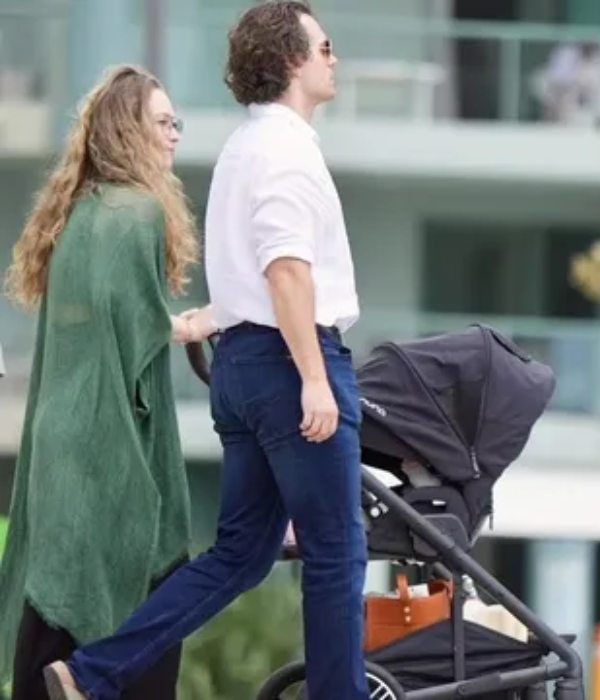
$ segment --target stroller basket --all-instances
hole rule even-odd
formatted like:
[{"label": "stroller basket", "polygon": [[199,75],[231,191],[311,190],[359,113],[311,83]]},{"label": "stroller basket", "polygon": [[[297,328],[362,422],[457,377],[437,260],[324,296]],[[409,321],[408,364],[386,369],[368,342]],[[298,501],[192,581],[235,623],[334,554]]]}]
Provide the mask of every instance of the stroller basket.
[{"label": "stroller basket", "polygon": [[[381,665],[393,675],[407,690],[405,697],[411,700],[442,700],[460,697],[481,697],[487,700],[524,697],[528,700],[546,699],[545,681],[557,679],[555,700],[584,700],[581,660],[570,645],[574,638],[559,636],[465,552],[452,538],[442,532],[368,471],[363,469],[363,488],[394,511],[406,524],[408,528],[438,553],[437,559],[451,570],[458,592],[462,574],[468,575],[476,584],[527,626],[533,636],[527,644],[462,619],[462,595],[455,594],[452,607],[452,619],[431,626],[369,655],[369,659]],[[540,661],[548,652],[554,652],[560,660],[545,664]],[[415,661],[419,652],[421,666]],[[514,693],[523,689],[524,695]]]},{"label": "stroller basket", "polygon": [[[384,666],[398,679],[405,690],[413,690],[454,682],[454,637],[451,620],[445,620],[413,634],[399,641],[370,654],[369,659]],[[539,664],[541,659],[549,650],[536,640],[526,643],[465,620],[464,625],[465,661],[465,678],[470,679],[501,671],[518,670]]]}]

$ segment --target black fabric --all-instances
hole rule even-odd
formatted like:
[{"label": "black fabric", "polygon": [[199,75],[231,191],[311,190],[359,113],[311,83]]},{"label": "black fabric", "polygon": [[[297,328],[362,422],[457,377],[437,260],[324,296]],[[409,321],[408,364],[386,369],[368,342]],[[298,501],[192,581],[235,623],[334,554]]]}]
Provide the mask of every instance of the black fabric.
[{"label": "black fabric", "polygon": [[[320,324],[316,324],[316,328],[320,331],[326,333],[335,339],[336,341],[341,342],[342,338],[340,330],[337,326],[325,326]],[[258,328],[270,328],[270,327],[248,321],[243,321],[231,328],[241,329],[246,328],[249,330],[252,330]]]},{"label": "black fabric", "polygon": [[[458,423],[458,417],[451,410],[457,403],[461,386],[459,370],[462,364],[481,380],[483,376],[479,354],[472,348],[473,340],[466,333],[463,338],[445,337],[437,343],[430,339],[400,346],[390,342],[376,347],[367,361],[357,372],[363,411],[368,418],[364,424],[361,442],[366,448],[378,449],[371,434],[371,424],[379,424],[418,453],[443,476],[458,483],[470,480],[474,474],[466,438]],[[451,401],[451,389],[455,396]]]},{"label": "black fabric", "polygon": [[[384,425],[373,420],[363,410],[362,439],[361,437],[362,463],[385,469],[393,473],[398,473],[402,459],[422,459],[418,453],[409,447],[405,442],[395,435]],[[368,440],[364,439],[368,434]]]},{"label": "black fabric", "polygon": [[26,602],[19,630],[15,658],[12,700],[48,700],[48,694],[46,690],[42,672],[44,666],[56,660],[66,660],[74,650],[76,646],[71,636],[63,630],[49,627],[32,607]]},{"label": "black fabric", "polygon": [[[452,621],[447,620],[410,635],[402,640],[369,654],[368,659],[383,666],[394,675],[406,691],[454,682],[454,666]],[[524,643],[466,620],[464,624],[465,638],[465,667],[467,679],[474,678],[493,672],[516,670],[536,666],[548,651],[536,643]]]},{"label": "black fabric", "polygon": [[425,462],[446,482],[454,486],[468,507],[469,521],[464,523],[470,535],[490,508],[492,484],[519,455],[526,443],[532,427],[543,411],[554,389],[555,381],[550,368],[534,360],[496,330],[481,326],[473,326],[463,331],[423,339],[400,345],[389,341],[377,346],[357,373],[364,418],[361,439],[365,463],[400,474],[403,459],[416,455]]},{"label": "black fabric", "polygon": [[476,445],[480,465],[490,475],[497,478],[509,464],[518,457],[527,441],[532,427],[545,408],[554,390],[555,381],[551,368],[531,359],[509,340],[493,329],[482,329],[489,339],[491,351],[488,380],[480,418],[480,429]]},{"label": "black fabric", "polygon": [[[17,642],[12,700],[48,700],[49,696],[45,688],[42,672],[45,665],[57,660],[66,660],[76,648],[74,641],[66,631],[49,627],[29,604],[26,604]],[[181,655],[181,644],[170,651],[123,694],[122,700],[176,700],[176,687]]]},{"label": "black fabric", "polygon": [[474,325],[464,331],[424,339],[401,345],[390,342],[377,346],[365,363],[357,372],[365,418],[362,443],[366,449],[380,449],[372,433],[374,424],[382,427],[425,459],[444,477],[455,482],[469,482],[475,474],[470,452],[473,447],[479,467],[496,476],[517,457],[524,446],[532,426],[543,410],[553,391],[554,379],[550,368],[533,360],[494,329]]},{"label": "black fabric", "polygon": [[[44,666],[57,660],[67,660],[76,648],[76,643],[67,631],[50,627],[40,616],[32,606],[26,603],[24,609],[17,641],[14,670],[12,700],[49,700],[42,674]],[[123,693],[122,700],[176,700],[176,687],[181,657],[181,644],[169,651],[169,652]],[[152,586],[152,590],[159,586],[165,577]]]}]

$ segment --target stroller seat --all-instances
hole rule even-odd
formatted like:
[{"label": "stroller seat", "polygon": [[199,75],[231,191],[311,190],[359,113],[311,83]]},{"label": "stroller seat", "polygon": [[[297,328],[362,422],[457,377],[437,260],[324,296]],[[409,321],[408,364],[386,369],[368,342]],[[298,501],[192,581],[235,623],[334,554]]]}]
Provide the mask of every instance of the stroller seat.
[{"label": "stroller seat", "polygon": [[[435,560],[439,554],[431,546],[409,530],[403,520],[391,510],[383,508],[371,494],[363,491],[363,507],[368,546],[372,558],[417,558],[424,561]],[[468,533],[469,514],[463,498],[457,490],[447,485],[416,487],[400,485],[391,489],[419,512],[443,534],[450,538],[464,551],[469,551],[474,541]]]},{"label": "stroller seat", "polygon": [[[462,331],[400,344],[386,342],[376,347],[367,360],[357,371],[363,414],[361,441],[363,464],[386,471],[400,480],[394,491],[465,551],[471,549],[482,526],[493,509],[493,485],[506,468],[517,458],[526,443],[533,425],[543,411],[554,389],[554,377],[550,368],[534,360],[496,330],[476,324]],[[399,517],[384,507],[372,494],[363,493],[363,504],[370,551],[375,555],[421,558],[435,558],[434,549],[409,532]],[[408,462],[424,465],[435,479],[435,484],[413,485],[405,467]]]}]

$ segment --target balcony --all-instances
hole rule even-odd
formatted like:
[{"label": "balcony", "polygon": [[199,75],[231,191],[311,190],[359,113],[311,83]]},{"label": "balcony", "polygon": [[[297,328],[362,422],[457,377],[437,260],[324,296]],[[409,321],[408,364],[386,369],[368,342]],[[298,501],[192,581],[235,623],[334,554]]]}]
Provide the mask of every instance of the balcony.
[{"label": "balcony", "polygon": [[17,157],[46,156],[55,148],[60,108],[65,105],[67,72],[67,34],[68,2],[56,0],[42,4],[27,2],[0,7],[0,157]]},{"label": "balcony", "polygon": [[413,312],[400,312],[394,309],[366,308],[359,324],[349,332],[349,341],[360,358],[375,344],[384,340],[394,340],[407,341],[413,338],[421,337],[459,330],[475,323],[491,325],[514,340],[517,344],[534,357],[552,367],[557,379],[557,386],[550,404],[550,410],[579,415],[600,415],[600,330],[596,321],[518,316],[495,316]]},{"label": "balcony", "polygon": [[[494,152],[481,152],[483,139],[498,134],[498,153],[505,148],[505,139],[520,125],[533,153],[543,155],[551,138],[565,154],[580,146],[584,153],[589,142],[577,139],[572,129],[555,125],[540,129],[543,109],[536,95],[536,77],[556,46],[600,44],[600,29],[537,24],[433,19],[426,21],[382,11],[368,13],[343,10],[321,13],[321,21],[332,37],[338,58],[338,99],[324,108],[318,117],[326,146],[341,167],[356,167],[370,154],[356,151],[359,143],[391,145],[387,160],[375,152],[371,160],[385,168],[396,161],[401,169],[406,143],[423,142],[431,131],[440,131],[430,152],[445,154],[455,137],[463,153],[481,153],[482,160],[494,160]],[[176,104],[187,120],[189,136],[182,143],[183,161],[211,163],[223,139],[242,114],[223,83],[227,31],[239,15],[237,8],[212,9],[209,4],[193,6],[163,3],[163,18],[143,9],[144,5],[126,1],[93,8],[63,0],[52,0],[42,3],[32,1],[0,7],[0,152],[43,153],[54,146],[64,129],[64,112],[81,94],[74,95],[74,86],[90,86],[107,64],[125,61],[157,63]],[[108,46],[97,30],[98,21],[113,37]],[[467,123],[476,130],[472,139],[464,135]],[[338,152],[350,150],[349,163]],[[423,170],[427,162],[414,164]]]},{"label": "balcony", "polygon": [[[480,204],[472,192],[473,183],[489,182],[488,196],[500,200],[500,182],[511,186],[503,196],[506,211],[515,209],[515,189],[522,200],[531,197],[524,183],[536,183],[536,213],[552,206],[567,217],[556,183],[578,197],[568,212],[568,226],[585,206],[590,217],[600,177],[600,138],[591,128],[542,123],[531,89],[531,78],[557,44],[600,41],[600,30],[519,23],[512,24],[435,20],[426,22],[393,14],[341,11],[321,15],[339,57],[339,98],[316,115],[325,152],[335,172],[381,177],[393,192],[399,175],[417,181],[415,221],[439,204],[440,198],[427,183],[443,181],[468,182],[470,212]],[[157,36],[154,56],[164,67],[165,81],[187,124],[178,162],[189,170],[207,170],[213,163],[223,140],[242,116],[222,82],[227,30],[239,14],[236,8],[212,9],[205,3],[171,3],[164,21],[152,26],[156,19],[142,13],[143,4],[126,0],[78,3],[67,0],[17,1],[0,7],[0,158],[11,159],[0,177],[13,177],[12,158],[44,158],[56,149],[67,122],[66,115],[83,85],[88,89],[107,63],[121,61],[142,62],[149,36]],[[600,333],[596,322],[514,316],[482,317],[382,308],[366,299],[361,322],[347,337],[359,360],[378,339],[408,338],[455,329],[476,321],[497,326],[555,369],[559,383],[551,409],[585,421],[600,414]],[[0,301],[0,340],[4,346],[7,374],[0,384],[1,400],[23,405],[33,344],[33,323]],[[190,378],[182,351],[175,349],[173,366],[182,419],[193,450],[202,450],[205,430],[194,430],[198,404],[206,400],[206,391]],[[21,409],[1,411],[0,450],[15,449]],[[22,214],[20,208],[0,234],[0,260]],[[466,47],[477,47],[486,58],[483,64],[471,66],[461,56]],[[467,96],[479,91],[486,106],[474,115]],[[415,261],[420,276],[429,274]]]},{"label": "balcony", "polygon": [[[495,534],[505,536],[599,538],[600,530],[595,498],[600,482],[597,472],[597,459],[600,443],[600,330],[597,323],[521,317],[489,317],[446,314],[402,313],[396,309],[371,307],[363,310],[361,321],[348,335],[347,342],[353,347],[356,360],[359,364],[374,344],[387,339],[406,340],[421,336],[459,329],[473,322],[485,322],[512,336],[524,348],[553,367],[557,378],[557,389],[547,412],[535,427],[526,448],[517,465],[501,479],[496,490]],[[205,388],[192,379],[182,349],[175,347],[173,367],[178,403],[178,419],[186,458],[197,460],[219,460],[221,449],[209,415]],[[11,353],[7,357],[7,376],[0,380],[0,455],[14,455],[17,449],[24,411],[24,393],[27,379],[30,345],[17,348],[13,344]],[[554,517],[564,505],[563,493],[568,489],[571,507],[569,519]],[[533,496],[545,504],[543,508],[531,508]]]}]

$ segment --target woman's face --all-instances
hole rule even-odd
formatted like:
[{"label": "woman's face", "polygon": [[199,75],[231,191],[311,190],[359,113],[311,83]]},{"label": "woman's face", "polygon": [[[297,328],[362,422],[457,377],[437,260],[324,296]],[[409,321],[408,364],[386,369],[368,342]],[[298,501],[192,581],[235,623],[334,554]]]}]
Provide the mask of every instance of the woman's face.
[{"label": "woman's face", "polygon": [[149,110],[151,119],[154,125],[159,142],[164,152],[165,162],[166,167],[171,168],[173,164],[174,156],[176,147],[180,139],[180,135],[182,128],[181,120],[177,118],[170,100],[166,93],[162,90],[157,88],[152,91],[149,101]]}]

